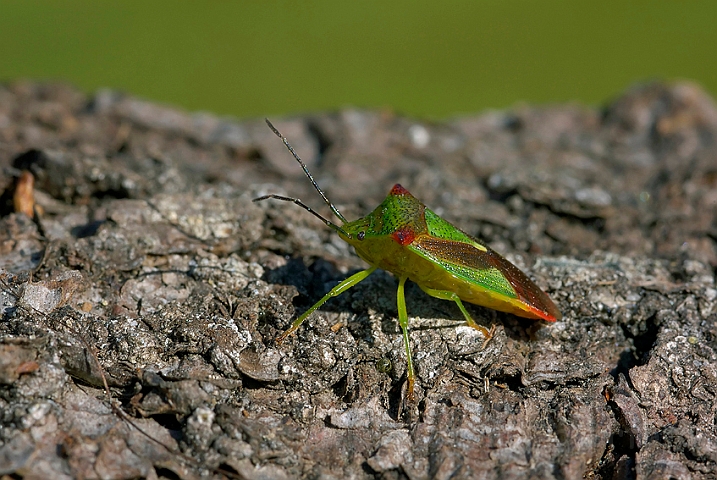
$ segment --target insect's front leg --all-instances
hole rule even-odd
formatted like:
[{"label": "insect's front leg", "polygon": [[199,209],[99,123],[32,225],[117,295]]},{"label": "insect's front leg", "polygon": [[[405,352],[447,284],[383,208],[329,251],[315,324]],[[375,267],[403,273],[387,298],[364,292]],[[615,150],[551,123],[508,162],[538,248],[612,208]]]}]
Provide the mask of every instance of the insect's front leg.
[{"label": "insect's front leg", "polygon": [[490,330],[486,329],[486,328],[477,324],[472,318],[462,303],[462,302],[456,293],[449,291],[431,289],[419,285],[424,292],[436,298],[447,300],[452,300],[456,303],[466,319],[467,325],[481,332],[485,338],[483,345],[483,348],[493,336],[495,331],[495,324],[492,325]]},{"label": "insect's front leg", "polygon": [[291,334],[296,331],[307,317],[331,298],[337,296],[363,280],[368,276],[375,271],[377,267],[370,267],[370,268],[355,274],[338,284],[316,303],[305,312],[292,323],[292,326],[279,336],[276,340],[277,343],[280,343]]},{"label": "insect's front leg", "polygon": [[407,396],[409,401],[414,401],[414,392],[415,376],[412,359],[410,345],[410,341],[408,333],[408,319],[404,292],[404,288],[407,277],[400,277],[397,293],[398,314],[399,324],[401,328],[406,352],[407,366]]}]

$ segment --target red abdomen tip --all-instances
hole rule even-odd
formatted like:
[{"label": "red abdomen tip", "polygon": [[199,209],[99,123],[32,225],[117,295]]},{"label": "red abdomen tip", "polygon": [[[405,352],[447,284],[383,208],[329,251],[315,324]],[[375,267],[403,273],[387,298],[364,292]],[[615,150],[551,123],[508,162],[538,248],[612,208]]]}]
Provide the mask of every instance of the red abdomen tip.
[{"label": "red abdomen tip", "polygon": [[402,186],[399,184],[395,184],[391,190],[389,194],[392,195],[401,195],[410,194],[407,189],[406,189]]}]

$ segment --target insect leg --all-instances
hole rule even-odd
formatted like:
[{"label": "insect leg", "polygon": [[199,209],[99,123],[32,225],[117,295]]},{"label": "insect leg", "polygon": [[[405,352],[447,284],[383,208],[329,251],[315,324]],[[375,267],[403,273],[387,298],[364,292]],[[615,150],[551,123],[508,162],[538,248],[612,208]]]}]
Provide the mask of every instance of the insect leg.
[{"label": "insect leg", "polygon": [[436,290],[424,287],[421,286],[422,290],[428,294],[436,298],[455,301],[461,311],[466,319],[467,325],[479,331],[484,335],[485,339],[484,346],[492,337],[495,330],[495,324],[489,330],[484,327],[477,324],[472,318],[464,306],[462,302],[456,293],[450,291]]},{"label": "insect leg", "polygon": [[399,324],[401,328],[406,352],[407,364],[407,380],[408,384],[407,391],[407,396],[409,400],[413,400],[415,377],[410,347],[410,341],[408,333],[408,319],[404,291],[404,287],[407,277],[400,277],[398,286],[397,295],[398,312]]},{"label": "insect leg", "polygon": [[377,267],[370,267],[370,268],[355,274],[340,283],[336,286],[322,298],[299,317],[292,323],[292,326],[279,336],[276,340],[277,343],[281,343],[284,339],[297,330],[307,317],[331,298],[337,296],[363,280],[368,276],[375,271]]}]

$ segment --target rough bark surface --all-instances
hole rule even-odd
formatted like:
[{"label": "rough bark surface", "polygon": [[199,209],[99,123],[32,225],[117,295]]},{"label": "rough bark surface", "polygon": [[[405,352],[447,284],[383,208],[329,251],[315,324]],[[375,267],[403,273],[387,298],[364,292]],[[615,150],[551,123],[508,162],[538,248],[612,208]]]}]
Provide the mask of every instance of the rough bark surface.
[{"label": "rough bark surface", "polygon": [[[284,202],[251,203],[252,198],[271,192],[297,196],[324,213],[324,206],[284,147],[261,120],[238,122],[205,114],[188,114],[107,90],[88,97],[67,86],[20,83],[0,86],[0,473],[15,478],[110,478],[383,479],[474,478],[717,479],[717,107],[703,91],[689,84],[637,86],[599,110],[581,106],[523,107],[431,124],[384,112],[351,110],[275,121],[345,216],[354,220],[376,207],[394,183],[401,183],[438,214],[489,244],[525,270],[556,301],[565,319],[550,326],[472,306],[468,307],[479,324],[497,326],[495,337],[484,347],[481,334],[463,325],[456,305],[428,297],[413,284],[406,289],[418,381],[416,403],[404,401],[405,361],[396,318],[396,279],[381,271],[327,304],[281,346],[273,342],[292,320],[343,278],[365,266],[338,237],[307,212]],[[101,386],[105,375],[114,398],[110,402]],[[29,194],[26,171],[32,173],[34,198]]]}]

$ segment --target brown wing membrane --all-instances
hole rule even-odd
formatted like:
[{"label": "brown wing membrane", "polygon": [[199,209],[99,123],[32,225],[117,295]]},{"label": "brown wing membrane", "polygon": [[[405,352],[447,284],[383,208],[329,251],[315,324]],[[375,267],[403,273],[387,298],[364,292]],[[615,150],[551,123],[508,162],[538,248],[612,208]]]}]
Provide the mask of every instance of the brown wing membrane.
[{"label": "brown wing membrane", "polygon": [[501,271],[513,287],[521,300],[544,311],[556,320],[560,320],[563,316],[552,300],[524,273],[521,270],[499,254],[486,246],[490,262],[493,266]]},{"label": "brown wing membrane", "polygon": [[443,260],[459,265],[476,269],[488,269],[492,267],[501,268],[492,264],[489,253],[480,250],[474,246],[466,243],[450,240],[422,236],[413,244]]}]

